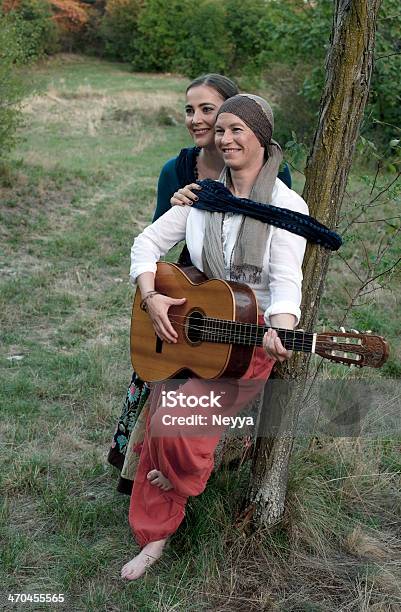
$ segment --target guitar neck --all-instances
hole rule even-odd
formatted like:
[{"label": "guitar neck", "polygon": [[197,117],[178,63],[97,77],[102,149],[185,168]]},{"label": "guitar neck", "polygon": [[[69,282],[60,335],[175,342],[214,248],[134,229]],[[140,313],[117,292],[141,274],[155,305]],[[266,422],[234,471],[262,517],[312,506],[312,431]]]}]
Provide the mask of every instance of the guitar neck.
[{"label": "guitar neck", "polygon": [[[203,321],[201,337],[203,341],[210,342],[228,344],[236,344],[250,346],[262,346],[264,334],[268,331],[269,327],[261,325],[224,320],[206,317]],[[280,328],[272,328],[275,329],[284,347],[288,350],[293,350],[312,353],[315,353],[316,334],[306,332],[297,330],[292,330]]]}]

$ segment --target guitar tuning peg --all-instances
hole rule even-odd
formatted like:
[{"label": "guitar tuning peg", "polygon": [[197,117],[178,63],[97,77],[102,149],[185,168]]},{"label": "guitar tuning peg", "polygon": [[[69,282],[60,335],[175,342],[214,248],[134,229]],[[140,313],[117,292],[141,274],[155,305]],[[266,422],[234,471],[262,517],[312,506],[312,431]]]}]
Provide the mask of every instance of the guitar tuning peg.
[{"label": "guitar tuning peg", "polygon": [[345,333],[345,329],[342,325],[339,329],[342,333]]},{"label": "guitar tuning peg", "polygon": [[351,333],[352,332],[356,334],[360,334],[360,332],[359,331],[355,329],[351,329]]}]

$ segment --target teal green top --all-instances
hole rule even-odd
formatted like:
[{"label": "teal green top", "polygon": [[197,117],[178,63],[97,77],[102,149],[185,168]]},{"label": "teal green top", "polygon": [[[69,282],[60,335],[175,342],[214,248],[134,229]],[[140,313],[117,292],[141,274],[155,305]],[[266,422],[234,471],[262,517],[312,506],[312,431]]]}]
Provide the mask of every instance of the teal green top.
[{"label": "teal green top", "polygon": [[175,164],[177,158],[172,158],[164,164],[159,177],[157,191],[157,203],[152,222],[157,220],[161,216],[171,208],[170,200],[174,193],[184,185],[179,185],[179,182]]}]

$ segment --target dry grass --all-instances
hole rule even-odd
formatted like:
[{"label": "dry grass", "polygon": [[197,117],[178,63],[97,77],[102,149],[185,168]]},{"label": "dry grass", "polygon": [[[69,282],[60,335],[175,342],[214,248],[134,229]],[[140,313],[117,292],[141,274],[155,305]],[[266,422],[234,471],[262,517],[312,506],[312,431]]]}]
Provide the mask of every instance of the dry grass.
[{"label": "dry grass", "polygon": [[[74,92],[54,88],[51,84],[44,94],[32,96],[24,101],[23,110],[26,116],[26,120],[41,125],[46,125],[49,131],[54,125],[60,135],[66,132],[69,136],[94,137],[105,131],[116,134],[131,130],[134,135],[146,119],[155,127],[160,121],[164,124],[170,120],[173,124],[181,120],[181,114],[178,110],[182,103],[182,96],[172,92],[121,91],[116,93],[108,94],[104,90],[97,90],[89,85],[81,85]],[[136,153],[151,144],[152,130],[141,134],[143,141],[140,149],[135,148]],[[27,160],[34,162],[35,156],[33,150]],[[44,159],[44,167],[48,169],[49,160]]]}]

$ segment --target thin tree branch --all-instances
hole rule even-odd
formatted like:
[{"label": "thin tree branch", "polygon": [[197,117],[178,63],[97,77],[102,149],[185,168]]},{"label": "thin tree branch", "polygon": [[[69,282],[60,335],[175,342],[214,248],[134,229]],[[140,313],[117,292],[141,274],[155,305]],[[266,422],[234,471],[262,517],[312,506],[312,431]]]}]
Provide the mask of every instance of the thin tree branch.
[{"label": "thin tree branch", "polygon": [[372,186],[370,193],[371,196],[375,188],[378,176],[379,173],[382,166],[382,160],[379,160],[377,164],[377,168]]},{"label": "thin tree branch", "polygon": [[343,262],[356,277],[361,283],[364,282],[360,277],[357,272],[353,269],[347,260],[339,253],[338,254],[338,255]]},{"label": "thin tree branch", "polygon": [[384,271],[378,274],[366,281],[362,287],[360,287],[360,292],[366,286],[370,283],[387,274],[397,267],[398,265],[401,261],[401,257],[399,257],[396,262]]},{"label": "thin tree branch", "polygon": [[[390,220],[397,219],[401,219],[401,215],[398,216],[390,217],[386,219],[374,219],[363,221],[352,221],[352,224],[366,224],[370,223],[383,222],[387,223]],[[396,226],[392,226],[390,227],[394,227],[395,230],[396,228]]]},{"label": "thin tree branch", "polygon": [[398,55],[401,55],[401,52],[395,52],[393,53],[376,57],[375,60],[376,61]]},{"label": "thin tree branch", "polygon": [[[370,274],[372,271],[372,267],[369,260],[369,255],[366,248],[365,242],[361,239],[360,240],[364,252],[366,264]],[[380,244],[379,247],[380,249]]]},{"label": "thin tree branch", "polygon": [[393,181],[390,182],[387,187],[386,187],[375,196],[370,202],[370,204],[371,204],[377,200],[381,195],[387,191],[397,182],[401,175],[401,169],[397,174]]},{"label": "thin tree branch", "polygon": [[[378,248],[378,253],[376,261],[376,268],[382,259],[384,255],[392,245],[394,242],[396,238],[401,231],[401,227],[399,227],[391,238],[386,245],[381,253]],[[379,249],[381,245],[380,243],[379,247]]]}]

